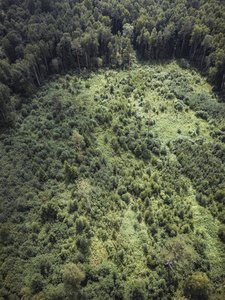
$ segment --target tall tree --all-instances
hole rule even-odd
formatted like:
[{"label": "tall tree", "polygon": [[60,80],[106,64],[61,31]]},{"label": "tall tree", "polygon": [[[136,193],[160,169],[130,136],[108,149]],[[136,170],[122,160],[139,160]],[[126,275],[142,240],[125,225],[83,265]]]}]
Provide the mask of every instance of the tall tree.
[{"label": "tall tree", "polygon": [[209,50],[212,44],[213,38],[212,36],[207,34],[204,38],[204,39],[201,44],[201,45],[203,49],[201,61],[201,67],[202,67],[204,59],[205,59],[205,57],[207,50]]},{"label": "tall tree", "polygon": [[80,55],[82,54],[82,50],[80,38],[76,38],[74,39],[73,39],[71,47],[73,52],[75,52],[75,55],[76,57],[79,70],[80,71],[81,71],[80,60]]},{"label": "tall tree", "polygon": [[197,48],[199,47],[204,39],[204,38],[209,32],[209,28],[202,24],[202,25],[195,24],[193,29],[192,32],[190,41],[191,49],[191,53],[192,59],[195,56]]}]

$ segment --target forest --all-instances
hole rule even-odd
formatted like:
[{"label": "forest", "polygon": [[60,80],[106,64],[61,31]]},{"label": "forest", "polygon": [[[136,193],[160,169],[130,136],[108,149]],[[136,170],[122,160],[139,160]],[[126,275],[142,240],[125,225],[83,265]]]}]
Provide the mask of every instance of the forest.
[{"label": "forest", "polygon": [[225,298],[225,68],[225,1],[213,0],[119,0],[36,0],[2,0],[0,4],[0,247],[0,300],[170,300],[221,300]]},{"label": "forest", "polygon": [[123,1],[111,0],[107,1],[89,0],[62,0],[58,1],[46,0],[35,1],[31,0],[1,0],[0,27],[1,43],[0,54],[0,81],[1,85],[0,104],[0,111],[1,123],[11,123],[14,119],[13,115],[15,104],[10,95],[15,93],[23,96],[32,94],[51,74],[66,72],[71,69],[94,69],[106,66],[115,68],[127,63],[133,59],[135,54],[142,60],[147,61],[176,58],[188,58],[205,74],[218,91],[224,89],[225,71],[225,22],[224,1],[216,0],[205,1],[191,0],[158,1],[154,0],[129,0]]}]

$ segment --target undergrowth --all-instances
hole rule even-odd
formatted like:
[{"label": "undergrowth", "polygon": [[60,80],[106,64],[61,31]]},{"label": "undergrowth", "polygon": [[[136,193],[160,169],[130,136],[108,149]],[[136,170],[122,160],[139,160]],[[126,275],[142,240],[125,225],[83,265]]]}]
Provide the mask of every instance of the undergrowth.
[{"label": "undergrowth", "polygon": [[225,220],[224,209],[225,197],[224,174],[225,152],[225,136],[224,107],[205,80],[194,70],[181,69],[175,61],[159,65],[133,64],[130,80],[127,70],[105,69],[94,72],[71,73],[64,76],[55,76],[41,88],[32,99],[22,99],[14,128],[5,130],[0,136],[1,196],[0,218],[1,224],[1,284],[0,299],[45,299],[135,299],[135,294],[141,299],[177,299],[182,296],[189,297],[188,284],[192,278],[203,279],[207,287],[205,297],[224,294],[223,274],[225,265],[223,252],[225,231],[224,227]]}]

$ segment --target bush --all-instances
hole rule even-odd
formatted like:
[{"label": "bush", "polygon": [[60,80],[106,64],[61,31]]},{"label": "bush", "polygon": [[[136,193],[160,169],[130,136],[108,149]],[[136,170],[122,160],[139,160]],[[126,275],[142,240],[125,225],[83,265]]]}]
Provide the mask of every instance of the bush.
[{"label": "bush", "polygon": [[195,115],[197,118],[201,118],[205,120],[208,120],[209,115],[208,114],[206,111],[196,111]]},{"label": "bush", "polygon": [[181,101],[175,100],[174,103],[174,108],[179,111],[182,111],[183,109],[183,103]]}]

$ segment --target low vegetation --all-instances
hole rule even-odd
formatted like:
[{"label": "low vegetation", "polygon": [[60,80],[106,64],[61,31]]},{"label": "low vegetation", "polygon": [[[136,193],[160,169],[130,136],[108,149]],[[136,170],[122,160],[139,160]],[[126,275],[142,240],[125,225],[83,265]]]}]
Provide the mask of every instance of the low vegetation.
[{"label": "low vegetation", "polygon": [[0,217],[1,262],[0,299],[81,299],[224,299],[225,187],[225,106],[209,84],[192,68],[181,68],[176,60],[160,64],[142,64],[132,61],[130,75],[127,69],[101,69],[95,71],[70,72],[64,76],[54,75],[31,97],[14,99],[18,104],[14,127],[2,129],[0,137],[1,196]]}]

